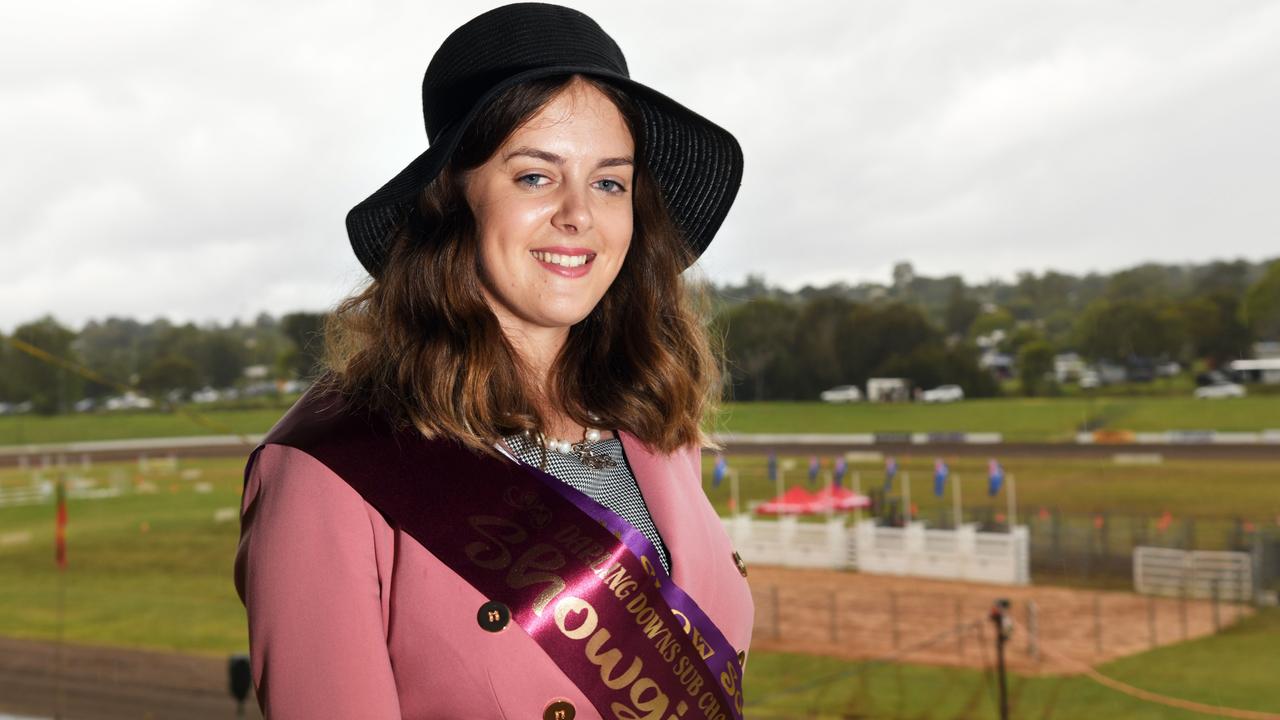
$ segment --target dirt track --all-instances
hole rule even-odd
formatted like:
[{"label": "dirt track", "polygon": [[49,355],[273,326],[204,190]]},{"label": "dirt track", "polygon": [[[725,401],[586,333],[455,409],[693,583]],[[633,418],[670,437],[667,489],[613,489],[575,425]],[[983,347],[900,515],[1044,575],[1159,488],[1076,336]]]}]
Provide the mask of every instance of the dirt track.
[{"label": "dirt track", "polygon": [[226,720],[239,717],[255,720],[262,718],[252,694],[246,701],[244,714],[237,717],[235,700],[230,696],[227,659],[193,655],[67,644],[63,646],[61,693],[56,679],[57,647],[54,642],[0,638],[0,712],[48,719],[55,717],[55,709],[61,707],[64,720]]},{"label": "dirt track", "polygon": [[[1026,628],[1029,601],[1035,601],[1038,630],[1035,635],[1041,646],[1092,664],[1214,632],[1213,605],[1210,601],[1186,601],[1184,634],[1183,603],[1176,599],[1155,599],[1130,593],[1090,591],[1056,587],[1011,587],[821,570],[752,566],[748,575],[757,607],[752,650],[784,651],[857,659],[894,658],[910,662],[981,667],[994,659],[994,628],[987,615],[995,598],[1009,598],[1017,627],[1006,656],[1011,667],[1027,673],[1059,673],[1073,671],[1072,665],[1040,653],[1032,655]],[[1219,606],[1219,620],[1223,627],[1251,611],[1250,607],[1225,604]],[[964,632],[955,633],[956,626],[968,626]]]}]

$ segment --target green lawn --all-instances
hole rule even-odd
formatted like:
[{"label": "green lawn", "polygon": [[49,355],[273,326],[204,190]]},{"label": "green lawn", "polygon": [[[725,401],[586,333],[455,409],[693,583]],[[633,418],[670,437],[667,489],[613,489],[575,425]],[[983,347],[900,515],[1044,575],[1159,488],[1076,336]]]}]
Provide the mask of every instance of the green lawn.
[{"label": "green lawn", "polygon": [[[57,636],[56,613],[59,580],[64,584],[66,641],[176,650],[221,657],[248,649],[244,612],[232,585],[232,563],[238,537],[238,520],[215,522],[215,511],[239,507],[242,463],[239,459],[185,460],[179,468],[140,473],[136,463],[95,465],[87,474],[101,481],[143,479],[156,485],[158,493],[69,502],[68,569],[60,577],[53,560],[53,504],[0,508],[0,535],[30,532],[30,542],[0,544],[0,635],[49,639]],[[897,717],[930,718],[993,717],[991,689],[981,672],[907,665],[856,664],[826,658],[762,654],[753,657],[748,670],[748,717]],[[1280,710],[1280,685],[1273,683],[1275,648],[1280,646],[1280,614],[1270,610],[1215,637],[1161,649],[1111,664],[1103,671],[1139,687],[1200,701],[1261,710]],[[1221,508],[1240,513],[1251,507],[1278,508],[1274,467],[1187,462],[1156,468],[1108,468],[1069,463],[1062,469],[1011,466],[1020,475],[1019,490],[1029,497],[1088,504],[1142,498],[1153,506],[1166,499],[1193,508],[1197,477],[1213,471]],[[1015,677],[1012,686],[1017,717],[1193,718],[1197,716],[1139,702],[1075,676],[1068,679]],[[0,473],[7,486],[28,480],[29,475],[11,469]],[[978,496],[979,468],[957,462],[956,472],[972,475]],[[837,677],[796,693],[790,690],[821,675]],[[927,461],[904,461],[904,470],[927,471]],[[741,469],[760,473],[753,487],[765,489],[762,467]],[[725,500],[724,486],[711,490],[718,504]],[[196,492],[197,483],[209,483],[210,492]],[[1201,506],[1212,493],[1200,490]],[[920,496],[928,503],[923,481]]]},{"label": "green lawn", "polygon": [[[1141,431],[1192,430],[1251,431],[1280,428],[1280,394],[1237,399],[1200,401],[1182,397],[1120,398],[1010,398],[973,400],[952,404],[848,404],[773,402],[727,404],[711,427],[717,431],[745,433],[1002,432],[1006,441],[1070,441],[1081,427]],[[190,405],[185,413],[143,412],[81,414],[47,417],[29,415],[0,417],[0,445],[239,433],[265,433],[289,405],[283,401],[276,407],[210,410]]]},{"label": "green lawn", "polygon": [[1192,398],[1013,398],[970,400],[958,403],[933,405],[901,404],[745,403],[727,404],[715,429],[743,433],[789,432],[806,433],[939,432],[1000,432],[1006,441],[1070,441],[1081,427],[1142,431],[1189,430],[1247,431],[1280,428],[1280,397],[1270,396],[1222,400],[1196,400]]},{"label": "green lawn", "polygon": [[[851,662],[823,657],[760,652],[749,659],[746,677],[748,718],[916,718],[923,720],[997,717],[995,676],[979,670],[868,662]],[[1101,673],[1144,690],[1200,703],[1258,711],[1280,712],[1280,683],[1275,683],[1277,648],[1280,644],[1280,610],[1270,609],[1242,621],[1215,636],[1161,648],[1115,661],[1099,668]],[[1010,714],[1016,718],[1124,718],[1128,720],[1197,720],[1208,716],[1140,700],[1100,685],[1083,676],[1035,677],[1009,676]]]},{"label": "green lawn", "polygon": [[[1235,461],[1167,460],[1161,465],[1117,465],[1108,460],[1052,458],[1001,458],[999,446],[992,446],[991,453],[1016,480],[1017,504],[1024,509],[1057,508],[1064,512],[1158,515],[1166,510],[1176,516],[1240,516],[1265,525],[1280,521],[1280,461]],[[898,455],[899,474],[893,484],[892,495],[900,498],[904,479],[910,478],[912,500],[922,517],[933,518],[940,508],[951,509],[952,497],[949,485],[940,499],[933,494],[934,457],[924,445],[913,456]],[[1006,502],[1003,490],[996,499],[987,496],[987,460],[982,458],[945,458],[952,473],[949,482],[959,482],[965,507],[975,509],[990,506],[1002,512]],[[772,497],[777,490],[767,476],[767,458],[762,455],[730,456],[729,465],[738,473],[743,504]],[[854,487],[855,474],[863,492],[884,485],[883,463],[851,462],[844,485]],[[726,480],[717,487],[713,483],[714,455],[704,455],[703,482],[708,496],[721,514],[729,513],[730,484]],[[795,467],[782,475],[788,488],[797,484],[816,490],[820,483],[808,483],[808,456],[780,457],[780,466],[791,460]],[[828,456],[819,458],[824,475],[831,469],[834,459]]]}]

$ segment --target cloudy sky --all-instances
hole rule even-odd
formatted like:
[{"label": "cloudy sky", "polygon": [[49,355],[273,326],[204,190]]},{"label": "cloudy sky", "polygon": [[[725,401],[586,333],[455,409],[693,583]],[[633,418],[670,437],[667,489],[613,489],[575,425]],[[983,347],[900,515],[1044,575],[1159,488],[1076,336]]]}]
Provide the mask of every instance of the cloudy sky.
[{"label": "cloudy sky", "polygon": [[[1176,262],[1280,256],[1280,3],[1260,1],[914,2],[908,0],[604,2],[566,2],[592,15],[624,48],[633,75],[736,133],[745,150],[746,172],[736,205],[700,266],[713,281],[738,281],[752,271],[781,286],[888,279],[894,261],[909,260],[925,275],[957,273],[974,282],[1027,270],[1107,271],[1144,261]],[[330,307],[364,277],[342,228],[345,213],[425,148],[418,87],[431,54],[453,28],[497,2],[133,1],[10,4],[0,25],[0,331],[48,312],[72,326],[110,315],[204,321]]]}]

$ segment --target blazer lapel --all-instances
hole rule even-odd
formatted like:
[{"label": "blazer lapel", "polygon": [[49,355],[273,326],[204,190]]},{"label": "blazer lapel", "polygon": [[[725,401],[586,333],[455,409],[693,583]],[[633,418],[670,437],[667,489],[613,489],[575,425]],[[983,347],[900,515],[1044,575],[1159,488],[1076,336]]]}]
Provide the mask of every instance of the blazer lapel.
[{"label": "blazer lapel", "polygon": [[656,454],[638,438],[626,431],[619,431],[619,435],[628,461],[653,521],[667,548],[672,565],[672,576],[676,583],[696,600],[698,596],[697,588],[700,578],[696,550],[702,546],[699,541],[700,527],[697,521],[696,506],[690,506],[687,489],[692,483],[691,479],[679,474],[692,472],[681,459]]}]

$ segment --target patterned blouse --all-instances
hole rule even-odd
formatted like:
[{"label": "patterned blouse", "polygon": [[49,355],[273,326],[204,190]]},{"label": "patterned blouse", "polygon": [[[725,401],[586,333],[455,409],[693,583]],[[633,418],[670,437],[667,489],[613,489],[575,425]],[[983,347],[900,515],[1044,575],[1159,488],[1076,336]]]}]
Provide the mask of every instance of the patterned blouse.
[{"label": "patterned blouse", "polygon": [[616,464],[612,467],[596,469],[585,466],[575,457],[548,450],[546,454],[546,465],[543,467],[543,447],[534,440],[521,434],[503,437],[506,443],[520,461],[543,470],[615,512],[647,537],[656,549],[663,567],[670,573],[671,569],[668,551],[653,522],[644,499],[625,456],[621,442],[618,438],[603,438],[586,446],[594,453],[611,457]]}]

